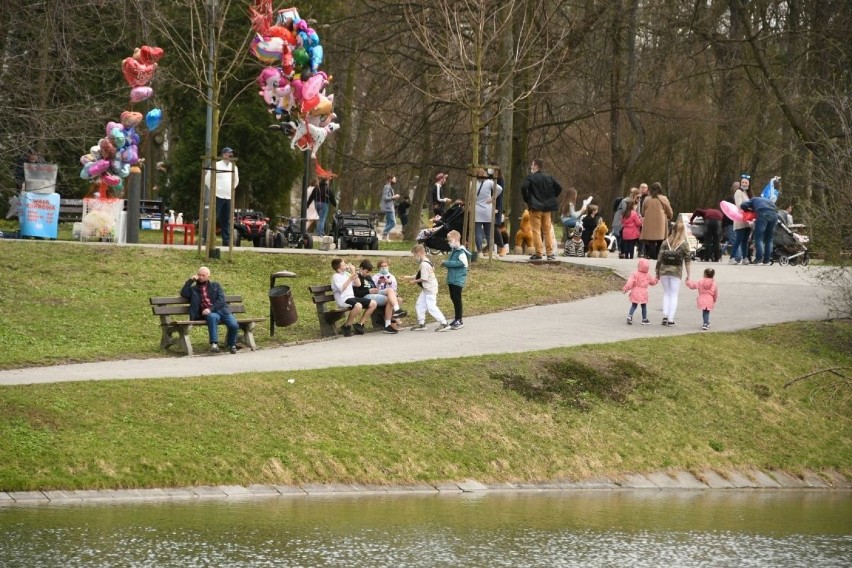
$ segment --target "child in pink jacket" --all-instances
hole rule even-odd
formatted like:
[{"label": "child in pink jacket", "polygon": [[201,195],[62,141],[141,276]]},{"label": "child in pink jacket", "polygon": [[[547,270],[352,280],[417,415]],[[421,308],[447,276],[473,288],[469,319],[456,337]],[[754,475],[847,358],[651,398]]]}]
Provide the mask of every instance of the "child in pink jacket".
[{"label": "child in pink jacket", "polygon": [[632,326],[633,320],[633,315],[636,309],[637,305],[641,305],[642,317],[641,324],[646,325],[650,323],[647,317],[648,287],[657,284],[658,279],[649,272],[650,265],[647,259],[642,258],[638,262],[638,269],[631,275],[623,288],[624,293],[630,292],[629,300],[630,298],[631,305],[627,319],[627,324]]},{"label": "child in pink jacket", "polygon": [[687,280],[686,284],[688,288],[698,290],[697,307],[702,310],[703,320],[702,330],[706,331],[710,326],[709,318],[710,310],[712,310],[718,298],[718,290],[714,279],[715,271],[712,267],[704,270],[704,277],[698,282]]}]

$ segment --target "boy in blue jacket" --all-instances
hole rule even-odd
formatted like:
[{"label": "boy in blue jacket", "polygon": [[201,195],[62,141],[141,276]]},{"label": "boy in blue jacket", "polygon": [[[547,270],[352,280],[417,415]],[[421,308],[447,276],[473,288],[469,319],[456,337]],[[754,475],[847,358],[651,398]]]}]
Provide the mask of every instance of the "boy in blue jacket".
[{"label": "boy in blue jacket", "polygon": [[471,254],[460,242],[461,236],[458,231],[452,230],[447,235],[447,240],[452,250],[447,260],[442,261],[442,266],[448,269],[447,279],[450,295],[454,308],[454,319],[450,325],[450,330],[457,330],[463,328],[463,314],[462,291],[465,285]]}]

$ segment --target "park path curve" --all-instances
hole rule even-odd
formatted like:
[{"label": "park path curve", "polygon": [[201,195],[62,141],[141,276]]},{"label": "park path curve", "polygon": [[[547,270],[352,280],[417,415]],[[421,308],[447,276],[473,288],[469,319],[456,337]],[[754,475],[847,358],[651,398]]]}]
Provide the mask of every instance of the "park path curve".
[{"label": "park path curve", "polygon": [[[744,266],[714,263],[720,298],[712,314],[710,332],[700,332],[701,314],[696,307],[696,292],[681,287],[676,327],[661,327],[661,286],[650,288],[649,316],[652,325],[626,325],[625,318],[629,304],[626,296],[615,292],[562,304],[534,306],[466,318],[463,330],[440,333],[429,332],[404,331],[394,336],[378,333],[240,352],[236,355],[203,353],[195,356],[121,360],[0,371],[0,385],[32,384],[72,381],[206,376],[254,372],[279,372],[326,368],[333,359],[335,367],[390,364],[426,360],[449,356],[497,354],[623,341],[637,338],[739,330],[792,321],[825,319],[828,315],[824,300],[828,288],[819,284],[820,267]],[[572,258],[569,262],[591,268],[609,268],[625,278],[636,268],[635,260]],[[693,263],[695,280],[710,263]],[[526,257],[510,256],[503,261],[524,261]]]}]

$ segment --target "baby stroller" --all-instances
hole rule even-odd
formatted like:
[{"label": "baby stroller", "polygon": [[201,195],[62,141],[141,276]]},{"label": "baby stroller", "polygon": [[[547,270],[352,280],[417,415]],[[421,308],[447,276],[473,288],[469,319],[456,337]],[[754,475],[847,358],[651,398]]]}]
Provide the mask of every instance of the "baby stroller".
[{"label": "baby stroller", "polygon": [[428,249],[433,252],[450,252],[450,247],[447,241],[447,235],[451,230],[455,230],[461,233],[463,229],[464,219],[464,206],[461,204],[455,204],[446,210],[437,223],[435,227],[421,230],[417,237],[417,242],[424,245]]},{"label": "baby stroller", "polygon": [[776,226],[773,238],[773,244],[772,263],[777,262],[782,266],[802,264],[800,265],[805,266],[809,264],[809,254],[806,244],[809,240],[807,236],[802,235],[795,233],[786,225],[779,222]]}]

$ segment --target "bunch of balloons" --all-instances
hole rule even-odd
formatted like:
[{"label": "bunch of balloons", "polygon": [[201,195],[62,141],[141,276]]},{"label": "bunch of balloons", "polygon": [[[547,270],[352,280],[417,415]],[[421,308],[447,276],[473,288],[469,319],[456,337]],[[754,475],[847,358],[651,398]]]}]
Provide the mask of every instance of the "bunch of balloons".
[{"label": "bunch of balloons", "polygon": [[[330,80],[329,76],[319,68],[323,61],[323,49],[318,35],[298,13],[295,8],[280,10],[273,16],[271,0],[256,0],[249,11],[255,36],[250,48],[251,52],[258,60],[267,65],[258,76],[259,94],[280,123],[283,131],[292,137],[291,147],[312,148],[314,159],[319,145],[326,140],[324,136],[315,139],[312,134],[318,128],[329,134],[337,129],[337,125],[331,126],[336,117],[333,111],[333,95],[326,95],[325,90]],[[324,170],[317,161],[314,168],[319,177],[333,177],[332,173]]]},{"label": "bunch of balloons", "polygon": [[[162,110],[153,107],[144,117],[140,112],[123,111],[118,122],[111,121],[106,124],[104,135],[80,160],[83,167],[80,173],[82,179],[91,180],[95,186],[100,185],[105,186],[115,195],[122,193],[124,179],[130,175],[132,166],[139,162],[138,145],[141,139],[137,129],[143,122],[148,131],[152,131],[159,127],[162,119]],[[153,96],[153,89],[149,86],[163,52],[161,48],[142,46],[134,50],[133,56],[125,59],[122,63],[123,74],[131,88],[130,99],[132,103],[139,103]],[[106,197],[106,191],[101,191],[101,196]]]}]

